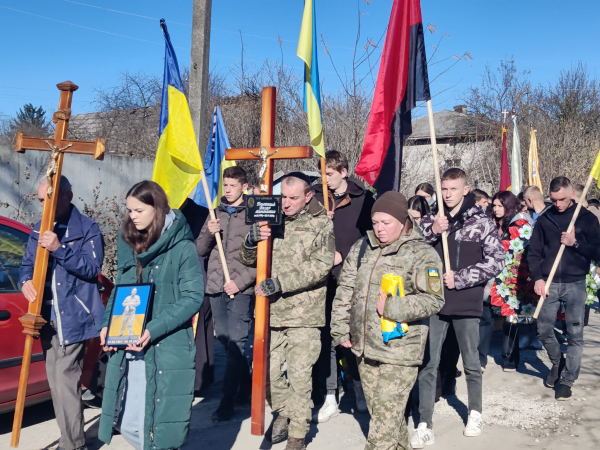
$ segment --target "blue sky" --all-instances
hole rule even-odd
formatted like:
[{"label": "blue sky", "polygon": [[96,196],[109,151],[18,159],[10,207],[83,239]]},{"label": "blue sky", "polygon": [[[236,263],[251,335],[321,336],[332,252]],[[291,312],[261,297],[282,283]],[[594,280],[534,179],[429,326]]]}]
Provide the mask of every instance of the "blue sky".
[{"label": "blue sky", "polygon": [[[180,64],[189,65],[190,51],[192,0],[0,0],[0,37],[3,44],[2,62],[0,66],[0,114],[12,114],[26,102],[53,110],[58,100],[57,83],[68,79],[81,86],[74,96],[73,113],[90,112],[95,88],[110,87],[116,83],[121,72],[143,72],[162,75],[164,45],[158,18],[166,19]],[[597,44],[598,32],[593,19],[600,17],[600,3],[596,0],[578,0],[567,4],[562,0],[461,0],[421,0],[424,25],[431,23],[437,26],[438,34],[425,33],[428,56],[442,34],[449,34],[440,47],[439,59],[468,52],[473,56],[472,67],[462,60],[431,86],[435,110],[453,108],[469,85],[478,84],[486,63],[496,67],[501,59],[515,59],[518,68],[531,70],[531,83],[554,81],[561,70],[569,68],[581,59],[595,75],[600,67],[600,51]],[[244,35],[245,61],[251,66],[259,66],[265,59],[278,60],[281,56],[277,36],[283,40],[283,63],[295,67],[298,77],[302,76],[301,62],[295,55],[304,0],[213,0],[210,65],[213,69],[229,75],[235,63],[239,63],[241,48],[238,30]],[[357,27],[358,8],[360,8],[362,32],[359,51],[369,37],[377,41],[387,26],[392,0],[316,0],[318,33],[325,35],[329,50],[339,70],[350,70]],[[329,58],[320,46],[319,60],[321,80],[326,91],[338,91],[340,85]],[[429,70],[432,74],[449,64],[441,62]]]}]

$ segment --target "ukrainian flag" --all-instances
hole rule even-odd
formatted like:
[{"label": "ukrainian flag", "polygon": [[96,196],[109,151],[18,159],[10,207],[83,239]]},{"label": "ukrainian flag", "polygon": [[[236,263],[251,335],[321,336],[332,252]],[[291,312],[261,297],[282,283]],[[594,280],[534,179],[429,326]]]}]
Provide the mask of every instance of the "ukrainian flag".
[{"label": "ukrainian flag", "polygon": [[593,176],[598,182],[597,186],[600,188],[600,150],[596,157],[593,167],[591,171],[591,176]]},{"label": "ukrainian flag", "polygon": [[316,18],[315,11],[314,0],[305,0],[305,4],[297,52],[297,56],[301,58],[305,64],[304,87],[304,109],[307,113],[310,138],[312,147],[321,157],[325,157],[323,134],[320,89],[318,70],[317,47]]},{"label": "ukrainian flag", "polygon": [[[219,106],[214,107],[212,125],[205,158],[204,163],[206,179],[210,196],[214,209],[218,206],[223,195],[223,185],[221,181],[223,177],[223,172],[226,168],[231,167],[236,165],[235,161],[229,161],[225,160],[225,153],[226,149],[231,147],[227,135]],[[199,183],[194,196],[194,202],[201,206],[208,207],[208,202],[203,189]]]},{"label": "ukrainian flag", "polygon": [[159,142],[153,171],[152,180],[158,183],[165,191],[168,197],[171,208],[178,209],[201,179],[200,173],[203,169],[187,101],[185,97],[177,60],[167,29],[164,19],[161,19],[161,26],[163,30],[166,44],[164,76],[159,131]]}]

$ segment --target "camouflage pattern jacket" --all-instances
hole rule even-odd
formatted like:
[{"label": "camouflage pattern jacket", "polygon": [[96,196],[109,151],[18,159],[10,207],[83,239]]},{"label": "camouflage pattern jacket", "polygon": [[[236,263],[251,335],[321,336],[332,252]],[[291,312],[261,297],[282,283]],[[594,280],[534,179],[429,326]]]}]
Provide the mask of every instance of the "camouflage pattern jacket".
[{"label": "camouflage pattern jacket", "polygon": [[[368,244],[358,269],[358,259],[363,238],[354,244],[343,265],[333,305],[331,324],[331,333],[334,345],[338,345],[348,340],[352,342],[352,351],[358,357],[362,356],[380,362],[405,366],[420,366],[423,360],[428,331],[428,318],[439,312],[444,303],[442,284],[442,263],[435,250],[424,242],[421,232],[416,224],[409,235],[403,236],[388,246],[381,247],[373,232],[367,231]],[[377,311],[377,305],[382,277],[389,273],[402,276],[405,290],[405,297],[391,297],[386,301],[384,312],[386,318],[400,322],[407,322],[409,327],[408,332],[405,336],[391,340],[385,345],[381,331],[381,317]]]},{"label": "camouflage pattern jacket", "polygon": [[[485,213],[481,207],[475,204],[473,194],[469,193],[465,198],[463,206],[451,223],[448,233],[448,244],[450,268],[454,273],[455,289],[448,289],[444,288],[445,304],[440,314],[481,317],[483,310],[484,288],[489,279],[493,279],[503,270],[505,262],[505,253],[499,237],[497,228],[493,222]],[[424,216],[420,224],[425,241],[435,248],[443,260],[443,254],[441,236],[433,232],[434,215]]]},{"label": "camouflage pattern jacket", "polygon": [[[283,292],[271,297],[270,314],[270,327],[325,327],[326,281],[333,266],[335,253],[335,241],[333,233],[333,222],[327,217],[324,207],[313,198],[307,207],[293,217],[285,216],[283,226],[273,227],[272,233],[273,241],[271,277],[279,280]],[[257,247],[249,247],[246,238],[240,249],[240,261],[247,266],[255,266]]]}]

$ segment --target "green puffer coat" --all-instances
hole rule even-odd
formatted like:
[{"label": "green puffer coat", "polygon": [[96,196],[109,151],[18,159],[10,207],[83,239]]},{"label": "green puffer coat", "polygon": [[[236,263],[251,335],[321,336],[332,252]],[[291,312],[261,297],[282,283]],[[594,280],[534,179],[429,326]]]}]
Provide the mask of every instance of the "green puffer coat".
[{"label": "green puffer coat", "polygon": [[[137,256],[143,267],[142,282],[153,282],[155,286],[154,300],[147,328],[151,336],[151,341],[144,354],[147,381],[144,432],[144,450],[179,448],[187,439],[194,391],[195,371],[195,345],[192,327],[192,318],[200,309],[204,295],[202,271],[190,229],[181,212],[176,209],[174,222],[148,251]],[[125,352],[121,349],[109,358],[107,369],[98,437],[103,442],[110,444],[113,429],[121,409],[126,380],[125,373]],[[118,268],[116,284],[136,283],[136,264],[133,250],[119,237],[117,246]],[[113,290],[101,328],[106,327],[114,299]]]},{"label": "green puffer coat", "polygon": [[[358,258],[363,238],[356,242],[350,251],[343,265],[333,305],[331,324],[331,333],[334,345],[338,345],[348,340],[352,342],[352,351],[358,358],[362,356],[379,362],[404,366],[418,366],[422,363],[428,331],[428,318],[440,311],[444,304],[442,272],[442,263],[434,248],[425,243],[418,225],[414,224],[410,234],[401,236],[395,242],[382,247],[372,231],[367,232],[368,244],[358,269]],[[383,275],[390,274],[403,276],[405,297],[391,297],[386,300],[383,314],[386,318],[399,322],[407,322],[409,327],[408,333],[403,337],[390,340],[386,345],[383,341],[381,330],[381,317],[376,309]]]}]

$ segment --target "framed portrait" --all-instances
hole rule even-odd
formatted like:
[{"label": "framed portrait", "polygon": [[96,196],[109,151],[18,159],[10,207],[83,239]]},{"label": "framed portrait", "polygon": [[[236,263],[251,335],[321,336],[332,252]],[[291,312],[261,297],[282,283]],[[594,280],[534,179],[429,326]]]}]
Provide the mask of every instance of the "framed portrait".
[{"label": "framed portrait", "polygon": [[116,347],[125,347],[129,344],[136,344],[145,329],[146,324],[150,310],[152,299],[152,295],[154,291],[152,282],[137,284],[119,285],[115,287],[115,296],[109,321],[106,345]]}]

